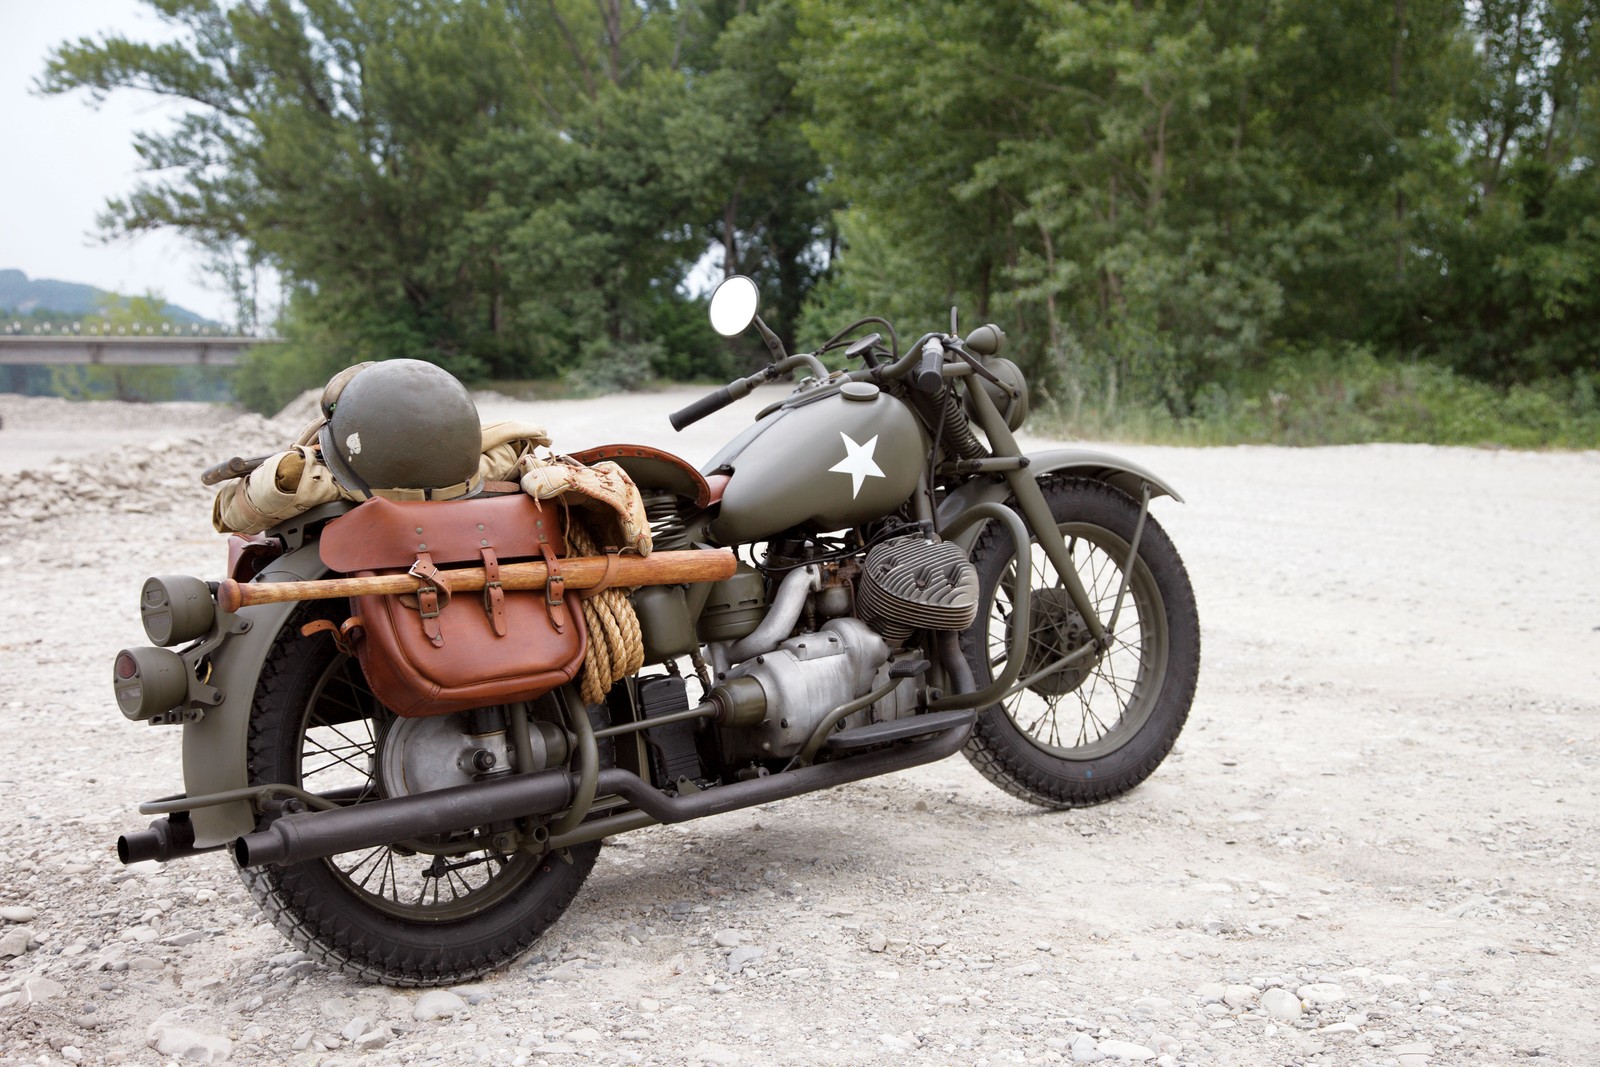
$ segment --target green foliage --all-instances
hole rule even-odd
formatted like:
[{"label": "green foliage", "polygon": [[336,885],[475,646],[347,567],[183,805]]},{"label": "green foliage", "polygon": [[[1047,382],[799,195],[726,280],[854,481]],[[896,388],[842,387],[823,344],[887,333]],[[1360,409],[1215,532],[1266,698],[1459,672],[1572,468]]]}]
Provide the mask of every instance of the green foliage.
[{"label": "green foliage", "polygon": [[1354,444],[1381,441],[1520,448],[1600,448],[1600,411],[1593,374],[1548,379],[1504,388],[1473,379],[1432,363],[1398,364],[1378,359],[1369,348],[1357,346],[1335,351],[1299,351],[1277,356],[1263,369],[1227,382],[1210,382],[1198,392],[1189,413],[1178,417],[1165,407],[1118,400],[1115,395],[1078,389],[1048,400],[1034,417],[1033,430],[1093,439],[1130,439],[1195,445],[1260,444],[1301,446]]},{"label": "green foliage", "polygon": [[[170,131],[137,134],[136,145],[151,177],[107,208],[103,222],[112,235],[171,226],[217,252],[243,278],[259,264],[275,268],[291,286],[296,327],[343,360],[403,356],[431,359],[466,379],[559,375],[589,352],[656,342],[663,301],[693,302],[677,290],[713,234],[737,248],[737,265],[758,275],[791,323],[825,262],[813,247],[830,226],[830,205],[816,190],[821,164],[799,131],[799,113],[777,64],[794,29],[784,2],[692,5],[616,0],[298,0],[248,5],[199,0],[146,0],[179,35],[172,44],[150,45],[118,37],[84,38],[58,48],[39,83],[45,92],[146,90],[193,107]],[[279,355],[248,372],[242,388],[254,404],[280,396],[327,360],[310,350]],[[704,341],[661,349],[660,365],[695,372],[708,367]]]},{"label": "green foliage", "polygon": [[653,366],[664,358],[661,345],[655,342],[617,343],[599,338],[585,346],[580,363],[565,374],[563,380],[568,396],[580,398],[594,397],[641,390],[653,382]]},{"label": "green foliage", "polygon": [[168,45],[89,37],[58,48],[39,84],[45,92],[147,90],[194,105],[171,130],[136,137],[151,177],[106,211],[111,233],[172,226],[201,242],[227,267],[243,307],[254,268],[273,266],[293,291],[284,347],[240,372],[241,396],[269,409],[354,359],[409,356],[434,360],[465,378],[561,378],[580,391],[625,388],[656,377],[730,377],[767,358],[755,340],[716,341],[684,281],[708,257],[758,280],[764,316],[792,350],[869,313],[893,318],[909,340],[961,308],[963,324],[998,321],[1039,394],[1062,410],[1274,441],[1402,438],[1568,440],[1560,420],[1588,426],[1581,396],[1600,366],[1600,0],[988,0],[272,0],[145,0],[179,35]]}]

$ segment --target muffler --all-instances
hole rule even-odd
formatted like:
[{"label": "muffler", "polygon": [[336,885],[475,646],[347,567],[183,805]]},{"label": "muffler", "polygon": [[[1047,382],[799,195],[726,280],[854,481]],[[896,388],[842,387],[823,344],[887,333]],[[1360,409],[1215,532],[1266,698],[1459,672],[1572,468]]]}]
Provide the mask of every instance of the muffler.
[{"label": "muffler", "polygon": [[[240,867],[271,863],[285,866],[353,851],[530,816],[554,814],[570,806],[577,793],[578,776],[562,770],[550,770],[333,809],[283,815],[257,832],[236,839],[231,850]],[[928,716],[928,728],[939,732],[923,740],[676,797],[661,792],[631,772],[611,767],[599,773],[595,795],[621,796],[659,823],[680,822],[795,796],[943,759],[958,750],[966,739],[976,714],[966,709]]]},{"label": "muffler", "polygon": [[270,863],[286,865],[416,838],[464,830],[479,825],[561,810],[569,805],[574,792],[572,778],[566,771],[543,771],[337,808],[282,816],[269,823],[264,829],[236,839],[231,850],[241,868]]}]

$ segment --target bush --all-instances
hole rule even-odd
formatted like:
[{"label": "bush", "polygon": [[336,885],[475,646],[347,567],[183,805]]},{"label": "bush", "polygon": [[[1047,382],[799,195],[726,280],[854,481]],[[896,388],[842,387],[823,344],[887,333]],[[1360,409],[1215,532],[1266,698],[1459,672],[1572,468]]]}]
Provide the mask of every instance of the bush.
[{"label": "bush", "polygon": [[654,380],[654,365],[665,357],[660,342],[653,341],[626,343],[600,339],[588,342],[582,350],[580,363],[566,372],[563,378],[570,395],[577,398],[594,397],[640,390]]},{"label": "bush", "polygon": [[1083,437],[1203,445],[1250,443],[1302,446],[1352,444],[1380,441],[1519,448],[1600,448],[1600,411],[1593,377],[1583,374],[1502,389],[1431,363],[1386,364],[1364,347],[1354,346],[1335,351],[1282,352],[1259,371],[1205,384],[1191,397],[1186,414],[1173,414],[1171,405],[1138,398],[1120,399],[1098,379],[1092,391],[1069,379],[1065,402],[1044,400],[1035,427],[1038,431]]}]

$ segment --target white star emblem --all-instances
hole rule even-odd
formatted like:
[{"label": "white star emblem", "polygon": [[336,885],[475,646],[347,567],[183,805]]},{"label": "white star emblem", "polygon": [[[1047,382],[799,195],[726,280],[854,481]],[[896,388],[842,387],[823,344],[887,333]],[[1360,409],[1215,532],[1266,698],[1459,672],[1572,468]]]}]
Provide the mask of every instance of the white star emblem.
[{"label": "white star emblem", "polygon": [[865,445],[858,444],[849,435],[840,432],[847,451],[846,457],[828,470],[832,472],[848,473],[852,479],[852,499],[857,496],[862,485],[867,477],[886,477],[872,457],[879,437],[874,435]]}]

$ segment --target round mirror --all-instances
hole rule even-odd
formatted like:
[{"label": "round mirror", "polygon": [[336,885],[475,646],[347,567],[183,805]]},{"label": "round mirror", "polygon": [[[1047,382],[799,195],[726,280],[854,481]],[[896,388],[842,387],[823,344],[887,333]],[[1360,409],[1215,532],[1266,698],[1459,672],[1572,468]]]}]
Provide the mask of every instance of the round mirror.
[{"label": "round mirror", "polygon": [[727,278],[717,287],[710,301],[709,315],[714,331],[725,337],[733,337],[743,332],[755,319],[759,303],[759,292],[755,283],[747,276],[735,275]]}]

